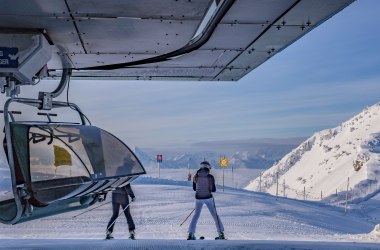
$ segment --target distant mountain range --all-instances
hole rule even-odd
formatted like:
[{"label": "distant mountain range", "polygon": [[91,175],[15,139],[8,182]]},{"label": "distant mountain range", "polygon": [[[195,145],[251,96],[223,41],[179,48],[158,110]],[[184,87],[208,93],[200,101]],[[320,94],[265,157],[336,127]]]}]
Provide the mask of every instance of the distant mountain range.
[{"label": "distant mountain range", "polygon": [[[269,167],[276,161],[280,159],[298,145],[305,138],[291,138],[289,139],[255,139],[230,141],[208,142],[193,144],[190,149],[181,151],[189,151],[184,153],[177,150],[170,152],[170,150],[166,150],[163,156],[162,168],[198,168],[201,161],[206,160],[210,162],[214,166],[219,165],[219,159],[223,156],[227,157],[230,165],[233,164],[235,168],[264,169]],[[134,151],[144,166],[148,166],[156,164],[156,153],[150,149],[146,150],[134,147]]]},{"label": "distant mountain range", "polygon": [[263,173],[262,177],[256,178],[245,189],[267,192],[273,194],[285,195],[289,197],[303,199],[306,195],[308,199],[319,200],[328,197],[332,199],[340,194],[345,194],[347,190],[351,200],[368,198],[372,195],[379,193],[380,165],[380,102],[370,107],[365,108],[362,112],[335,128],[324,130],[315,134],[300,145]]}]

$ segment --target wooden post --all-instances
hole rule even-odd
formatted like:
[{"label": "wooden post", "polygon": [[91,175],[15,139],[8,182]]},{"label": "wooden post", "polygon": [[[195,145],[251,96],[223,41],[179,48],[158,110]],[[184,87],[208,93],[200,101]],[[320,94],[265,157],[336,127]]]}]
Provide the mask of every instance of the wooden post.
[{"label": "wooden post", "polygon": [[158,178],[160,178],[160,162],[158,162]]},{"label": "wooden post", "polygon": [[285,184],[285,179],[283,179],[283,195],[285,198],[285,187],[286,189]]},{"label": "wooden post", "polygon": [[276,176],[277,176],[277,180],[276,183],[277,181],[276,192],[276,201],[278,197],[279,183],[279,175],[277,171]]},{"label": "wooden post", "polygon": [[260,172],[259,186],[259,192],[262,192],[261,184],[262,180],[262,172]]},{"label": "wooden post", "polygon": [[162,162],[162,154],[157,154],[156,158],[158,166],[158,178],[160,178],[160,162]]},{"label": "wooden post", "polygon": [[304,185],[304,200],[306,200],[306,190]]},{"label": "wooden post", "polygon": [[375,191],[377,191],[378,187],[377,181],[377,177],[375,177]]},{"label": "wooden post", "polygon": [[349,176],[348,178],[347,187],[346,194],[346,198],[345,211],[345,215],[347,212],[348,201],[348,197],[349,183]]},{"label": "wooden post", "polygon": [[232,187],[235,188],[234,179],[234,175],[233,166],[231,166],[232,172]]},{"label": "wooden post", "polygon": [[224,192],[224,166],[223,169],[223,187],[222,191]]},{"label": "wooden post", "polygon": [[191,173],[189,163],[188,164],[188,176],[187,180],[190,181],[191,181],[192,176]]}]

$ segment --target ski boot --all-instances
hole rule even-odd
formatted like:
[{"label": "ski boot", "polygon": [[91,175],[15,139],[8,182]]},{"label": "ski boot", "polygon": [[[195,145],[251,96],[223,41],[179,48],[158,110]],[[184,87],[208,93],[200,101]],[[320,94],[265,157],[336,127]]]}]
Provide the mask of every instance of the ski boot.
[{"label": "ski boot", "polygon": [[218,237],[215,238],[215,240],[225,240],[224,233],[224,231],[223,233],[222,231],[217,233],[219,234]]},{"label": "ski boot", "polygon": [[112,232],[108,231],[107,230],[106,237],[107,240],[115,238],[112,236]]},{"label": "ski boot", "polygon": [[130,235],[129,239],[135,240],[135,231],[133,230],[130,231]]},{"label": "ski boot", "polygon": [[196,238],[194,234],[195,233],[189,233],[187,239],[188,240],[196,240]]}]

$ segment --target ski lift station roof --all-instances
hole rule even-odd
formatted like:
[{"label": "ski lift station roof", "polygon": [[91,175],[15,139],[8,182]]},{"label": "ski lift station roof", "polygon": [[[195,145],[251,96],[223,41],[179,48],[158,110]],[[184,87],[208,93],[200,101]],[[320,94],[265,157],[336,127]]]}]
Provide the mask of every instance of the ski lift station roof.
[{"label": "ski lift station roof", "polygon": [[[7,30],[14,35],[14,30],[43,33],[53,50],[52,58],[47,64],[50,77],[60,77],[62,68],[71,68],[73,77],[85,79],[91,78],[161,80],[236,81],[353,2],[353,0],[162,0],[158,1],[148,0],[129,1],[111,0],[64,0],[3,0],[0,12],[0,30]],[[12,37],[7,39],[12,45]]]}]

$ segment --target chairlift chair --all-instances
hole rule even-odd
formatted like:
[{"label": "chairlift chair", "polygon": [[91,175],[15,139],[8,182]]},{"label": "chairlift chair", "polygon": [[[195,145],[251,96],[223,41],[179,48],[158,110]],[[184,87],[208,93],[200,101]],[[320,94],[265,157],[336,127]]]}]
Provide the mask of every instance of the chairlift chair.
[{"label": "chairlift chair", "polygon": [[118,187],[125,186],[140,175],[146,173],[141,163],[132,151],[121,140],[104,130],[87,124],[84,116],[79,107],[72,103],[53,101],[52,108],[73,108],[79,115],[81,123],[65,122],[53,122],[51,118],[55,114],[47,113],[38,113],[47,116],[48,121],[17,121],[9,110],[10,104],[14,102],[37,107],[41,106],[42,100],[22,98],[10,98],[4,105],[5,136],[4,147],[10,169],[13,195],[13,199],[0,201],[0,221],[7,224],[13,224],[68,211],[87,207],[100,200],[104,200],[106,193]]}]

